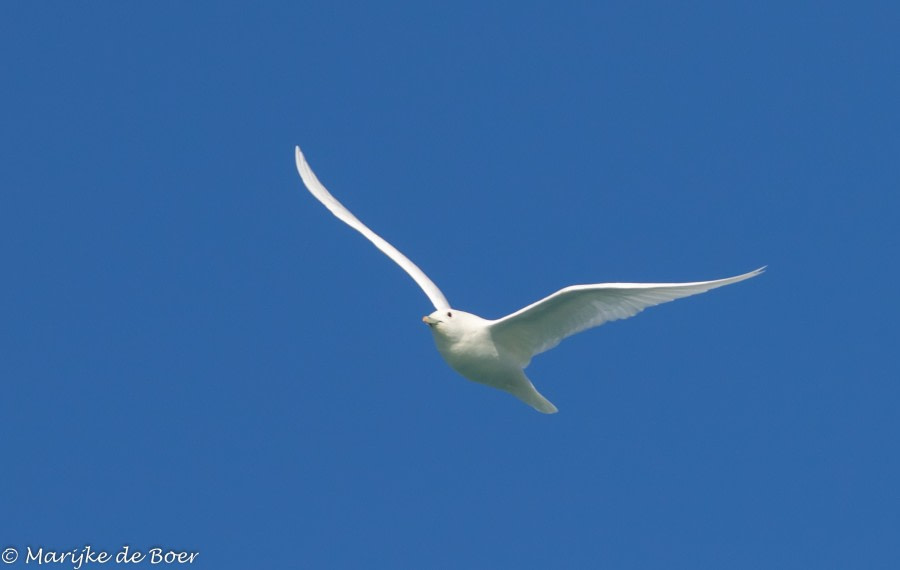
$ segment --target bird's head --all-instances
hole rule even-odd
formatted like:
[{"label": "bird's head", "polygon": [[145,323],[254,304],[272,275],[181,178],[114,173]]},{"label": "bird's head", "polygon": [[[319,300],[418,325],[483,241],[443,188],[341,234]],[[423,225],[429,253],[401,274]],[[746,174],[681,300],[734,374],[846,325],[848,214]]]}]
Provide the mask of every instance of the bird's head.
[{"label": "bird's head", "polygon": [[433,334],[448,337],[459,337],[479,326],[484,320],[475,315],[453,309],[448,308],[436,310],[421,320],[429,326]]}]

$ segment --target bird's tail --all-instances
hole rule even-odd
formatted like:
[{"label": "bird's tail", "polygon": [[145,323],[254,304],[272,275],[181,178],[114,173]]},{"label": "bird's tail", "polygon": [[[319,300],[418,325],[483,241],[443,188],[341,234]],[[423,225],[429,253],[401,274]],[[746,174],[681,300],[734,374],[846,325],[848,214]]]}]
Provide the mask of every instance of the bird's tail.
[{"label": "bird's tail", "polygon": [[520,380],[506,390],[541,413],[550,414],[558,413],[557,407],[539,393],[523,372]]}]

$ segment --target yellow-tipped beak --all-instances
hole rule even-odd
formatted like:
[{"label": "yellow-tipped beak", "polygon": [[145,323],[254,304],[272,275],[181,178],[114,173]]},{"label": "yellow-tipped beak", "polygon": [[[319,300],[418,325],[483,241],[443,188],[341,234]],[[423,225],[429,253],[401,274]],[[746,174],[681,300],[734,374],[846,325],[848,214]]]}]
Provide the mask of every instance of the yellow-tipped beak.
[{"label": "yellow-tipped beak", "polygon": [[422,321],[430,326],[440,322],[440,321],[429,316],[423,316]]}]

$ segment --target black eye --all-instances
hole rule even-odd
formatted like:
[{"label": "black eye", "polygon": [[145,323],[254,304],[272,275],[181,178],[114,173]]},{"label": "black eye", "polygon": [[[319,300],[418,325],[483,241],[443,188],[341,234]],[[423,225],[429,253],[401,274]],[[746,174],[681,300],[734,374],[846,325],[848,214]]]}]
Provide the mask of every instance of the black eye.
[{"label": "black eye", "polygon": [[451,312],[447,312],[447,317],[452,317],[452,313]]}]

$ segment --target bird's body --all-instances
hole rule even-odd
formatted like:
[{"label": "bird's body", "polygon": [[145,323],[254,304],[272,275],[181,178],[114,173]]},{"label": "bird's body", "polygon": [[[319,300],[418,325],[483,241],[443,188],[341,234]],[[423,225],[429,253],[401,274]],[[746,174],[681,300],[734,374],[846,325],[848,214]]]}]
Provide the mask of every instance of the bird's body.
[{"label": "bird's body", "polygon": [[446,362],[456,371],[467,379],[509,392],[542,412],[553,413],[557,411],[555,406],[538,393],[524,373],[520,362],[509,352],[495,342],[492,326],[494,322],[466,312],[451,309],[447,311],[436,311],[422,320],[430,327],[438,350]]},{"label": "bird's body", "polygon": [[703,292],[751,278],[761,273],[764,268],[726,279],[686,283],[613,283],[570,286],[501,319],[490,320],[452,308],[440,290],[414,263],[362,223],[330,194],[316,177],[297,146],[295,155],[298,171],[309,191],[337,217],[361,233],[406,271],[419,285],[437,309],[422,320],[430,327],[439,352],[449,365],[467,379],[506,391],[543,413],[555,413],[558,409],[537,391],[524,372],[533,356],[552,348],[568,336],[613,320],[631,317],[647,307]]}]

